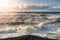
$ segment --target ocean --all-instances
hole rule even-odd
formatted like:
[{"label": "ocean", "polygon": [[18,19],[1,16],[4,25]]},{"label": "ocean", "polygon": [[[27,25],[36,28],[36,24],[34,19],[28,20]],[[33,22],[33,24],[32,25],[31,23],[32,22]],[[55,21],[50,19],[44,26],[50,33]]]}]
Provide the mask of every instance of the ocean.
[{"label": "ocean", "polygon": [[[34,35],[42,37],[48,37],[46,38],[56,39],[60,37],[60,36],[57,35],[60,35],[59,32],[60,34],[60,14],[58,13],[55,14],[51,12],[52,13],[31,13],[33,12],[29,13],[30,12],[24,13],[18,13],[20,12],[16,13],[18,15],[15,15],[12,19],[11,17],[11,21],[9,18],[9,22],[0,22],[0,39],[7,38],[16,37],[24,35]],[[0,19],[2,20],[1,17]],[[13,16],[13,15],[12,14],[12,16]]]}]

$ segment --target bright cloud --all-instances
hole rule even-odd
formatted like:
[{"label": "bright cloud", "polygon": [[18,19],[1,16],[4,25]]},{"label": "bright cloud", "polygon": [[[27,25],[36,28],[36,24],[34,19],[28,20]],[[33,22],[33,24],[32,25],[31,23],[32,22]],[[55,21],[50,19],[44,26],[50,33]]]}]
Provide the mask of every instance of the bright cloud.
[{"label": "bright cloud", "polygon": [[17,6],[21,9],[44,9],[49,8],[53,8],[55,5],[43,4],[21,4]]},{"label": "bright cloud", "polygon": [[[22,10],[45,10],[56,11],[56,8],[58,11],[58,8],[55,6],[59,6],[57,5],[46,4],[19,4],[17,7],[17,9]],[[59,9],[59,10],[60,10],[60,9]]]}]

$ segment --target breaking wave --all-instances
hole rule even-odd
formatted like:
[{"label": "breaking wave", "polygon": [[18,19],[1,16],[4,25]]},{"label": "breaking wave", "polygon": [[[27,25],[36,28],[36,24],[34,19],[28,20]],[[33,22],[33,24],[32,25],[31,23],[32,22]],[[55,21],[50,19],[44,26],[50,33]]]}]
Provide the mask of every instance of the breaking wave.
[{"label": "breaking wave", "polygon": [[[58,27],[57,24],[60,24],[58,23],[56,24],[56,23],[54,23],[56,21],[56,19],[48,19],[48,17],[51,17],[47,15],[41,15],[41,14],[40,15],[34,14],[34,15],[31,15],[31,14],[25,14],[25,15],[23,15],[25,13],[21,14],[22,15],[16,16],[15,18],[13,18],[13,21],[15,20],[15,22],[12,23],[2,23],[2,24],[0,24],[0,38],[18,37],[18,36],[22,36],[22,35],[36,35],[36,36],[41,36],[41,37],[56,38],[57,37],[57,29]],[[52,16],[51,16],[52,17]],[[56,17],[56,16],[55,17]],[[18,22],[17,22],[18,21]],[[15,23],[16,22],[16,23]]]}]

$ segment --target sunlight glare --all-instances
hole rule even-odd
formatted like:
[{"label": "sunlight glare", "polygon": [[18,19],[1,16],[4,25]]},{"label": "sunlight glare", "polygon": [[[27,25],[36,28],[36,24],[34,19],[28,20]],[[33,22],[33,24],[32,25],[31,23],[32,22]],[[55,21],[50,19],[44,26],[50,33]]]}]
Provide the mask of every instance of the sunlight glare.
[{"label": "sunlight glare", "polygon": [[6,11],[11,9],[15,7],[17,3],[16,4],[16,0],[0,0],[0,8],[1,10],[0,11]]}]

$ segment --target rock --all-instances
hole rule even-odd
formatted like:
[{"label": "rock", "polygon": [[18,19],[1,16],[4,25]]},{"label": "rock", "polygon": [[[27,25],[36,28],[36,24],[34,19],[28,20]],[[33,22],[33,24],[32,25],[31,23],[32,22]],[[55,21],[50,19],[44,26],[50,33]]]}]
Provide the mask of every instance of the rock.
[{"label": "rock", "polygon": [[54,39],[44,38],[32,35],[23,35],[25,36],[16,37],[10,38],[0,39],[1,40],[56,40],[58,39]]}]

